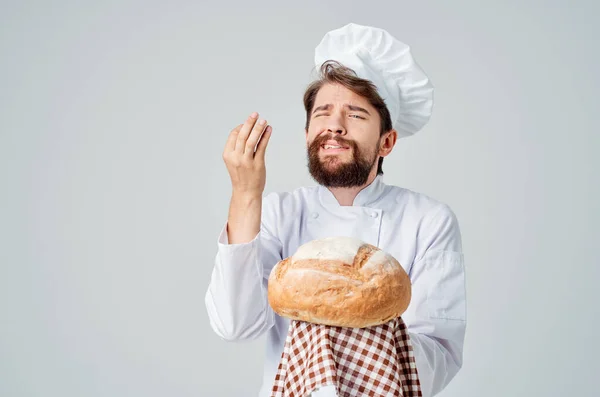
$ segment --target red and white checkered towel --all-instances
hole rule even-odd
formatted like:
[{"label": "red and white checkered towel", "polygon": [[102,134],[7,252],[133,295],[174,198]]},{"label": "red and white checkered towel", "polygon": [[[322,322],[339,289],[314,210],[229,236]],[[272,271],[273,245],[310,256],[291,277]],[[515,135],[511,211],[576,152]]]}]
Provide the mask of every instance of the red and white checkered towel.
[{"label": "red and white checkered towel", "polygon": [[392,396],[413,397],[422,396],[415,360],[407,329],[403,321],[400,317],[381,325],[362,329],[356,328],[334,327],[292,320],[272,390],[271,397],[305,397],[315,390],[327,385],[335,385],[338,397],[377,396]]}]

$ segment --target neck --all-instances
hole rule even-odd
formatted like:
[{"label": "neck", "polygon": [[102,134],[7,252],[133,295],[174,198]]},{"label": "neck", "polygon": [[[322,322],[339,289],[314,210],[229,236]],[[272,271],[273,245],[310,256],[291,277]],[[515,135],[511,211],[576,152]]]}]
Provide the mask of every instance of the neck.
[{"label": "neck", "polygon": [[369,185],[374,181],[377,176],[377,168],[374,168],[371,172],[367,180],[363,185],[355,187],[347,188],[328,188],[332,193],[338,202],[342,206],[352,206],[355,199],[359,192]]}]

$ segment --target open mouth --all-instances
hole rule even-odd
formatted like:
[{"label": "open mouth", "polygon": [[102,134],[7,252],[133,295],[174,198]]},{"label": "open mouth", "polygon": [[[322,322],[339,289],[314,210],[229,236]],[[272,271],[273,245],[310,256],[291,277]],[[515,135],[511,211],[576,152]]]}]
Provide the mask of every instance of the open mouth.
[{"label": "open mouth", "polygon": [[321,144],[321,149],[325,152],[338,152],[347,150],[350,148],[345,146],[337,144],[323,144],[322,146]]}]

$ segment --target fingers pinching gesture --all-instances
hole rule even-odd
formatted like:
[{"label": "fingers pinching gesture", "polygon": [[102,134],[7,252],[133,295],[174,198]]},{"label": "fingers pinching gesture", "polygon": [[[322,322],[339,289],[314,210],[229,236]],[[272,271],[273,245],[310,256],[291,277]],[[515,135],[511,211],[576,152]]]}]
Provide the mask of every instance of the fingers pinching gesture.
[{"label": "fingers pinching gesture", "polygon": [[239,125],[231,131],[225,146],[223,154],[223,158],[230,176],[234,193],[246,195],[261,196],[264,190],[266,180],[265,157],[265,152],[273,128],[264,119],[258,120],[258,113],[253,113],[243,124]]}]

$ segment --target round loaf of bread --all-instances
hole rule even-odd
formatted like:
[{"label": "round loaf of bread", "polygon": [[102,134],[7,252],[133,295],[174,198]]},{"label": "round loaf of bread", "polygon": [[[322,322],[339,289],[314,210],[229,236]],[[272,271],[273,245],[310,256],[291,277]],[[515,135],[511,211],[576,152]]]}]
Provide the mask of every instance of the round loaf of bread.
[{"label": "round loaf of bread", "polygon": [[277,263],[270,274],[268,282],[268,296],[269,304],[278,315],[291,319],[333,326],[361,328],[379,325],[401,316],[408,307],[411,297],[411,285],[409,277],[401,265],[393,256],[374,246],[357,239],[348,237],[332,237],[311,241],[299,247],[293,255]]}]

